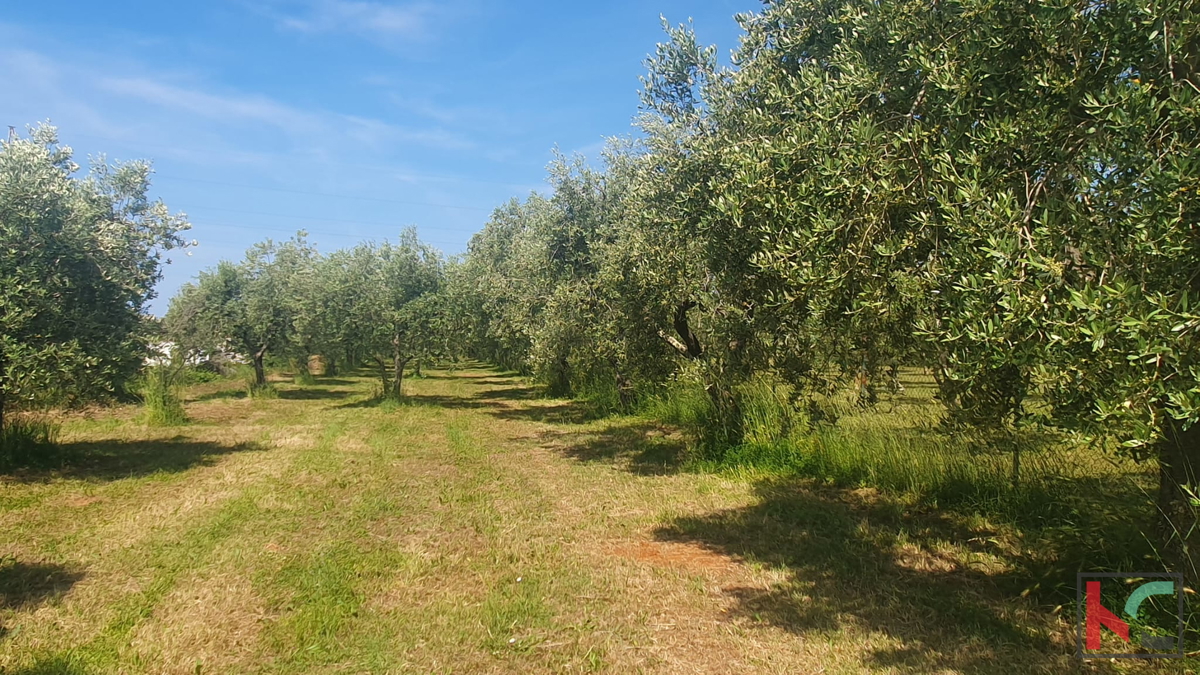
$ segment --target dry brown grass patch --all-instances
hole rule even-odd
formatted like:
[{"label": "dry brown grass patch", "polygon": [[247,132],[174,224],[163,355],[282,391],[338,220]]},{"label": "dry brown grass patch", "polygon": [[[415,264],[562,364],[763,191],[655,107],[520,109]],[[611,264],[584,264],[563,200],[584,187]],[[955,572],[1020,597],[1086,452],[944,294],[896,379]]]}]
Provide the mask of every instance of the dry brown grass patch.
[{"label": "dry brown grass patch", "polygon": [[713,552],[693,543],[645,541],[611,543],[604,548],[608,554],[658,567],[667,567],[695,573],[728,572],[738,568],[738,563],[728,556]]},{"label": "dry brown grass patch", "polygon": [[222,574],[206,578],[195,577],[183,583],[164,599],[152,618],[140,625],[130,641],[130,648],[151,665],[153,672],[189,674],[200,672],[223,673],[240,672],[243,666],[252,660],[257,651],[262,623],[267,617],[262,600],[256,594],[249,580],[239,574]]}]

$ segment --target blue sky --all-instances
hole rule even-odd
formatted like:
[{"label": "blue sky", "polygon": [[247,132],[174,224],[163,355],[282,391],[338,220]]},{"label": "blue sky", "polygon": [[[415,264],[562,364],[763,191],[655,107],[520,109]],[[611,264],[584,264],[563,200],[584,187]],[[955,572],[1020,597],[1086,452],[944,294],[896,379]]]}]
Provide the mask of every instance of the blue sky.
[{"label": "blue sky", "polygon": [[282,240],[302,227],[324,251],[393,236],[404,226],[415,225],[422,238],[449,253],[460,253],[494,208],[510,198],[545,189],[544,170],[554,148],[595,158],[606,137],[631,134],[644,59],[663,38],[659,15],[676,24],[692,19],[702,41],[717,45],[725,61],[741,32],[732,16],[761,6],[754,0],[603,2],[397,2],[345,0],[214,0],[203,2],[8,2],[0,16],[0,125],[25,126],[49,119],[81,163],[102,152],[111,160],[150,159],[156,169],[153,194],[189,216],[198,245],[189,256],[174,253],[152,309],[160,314],[178,286],[221,259],[239,259],[250,244],[268,237]]}]

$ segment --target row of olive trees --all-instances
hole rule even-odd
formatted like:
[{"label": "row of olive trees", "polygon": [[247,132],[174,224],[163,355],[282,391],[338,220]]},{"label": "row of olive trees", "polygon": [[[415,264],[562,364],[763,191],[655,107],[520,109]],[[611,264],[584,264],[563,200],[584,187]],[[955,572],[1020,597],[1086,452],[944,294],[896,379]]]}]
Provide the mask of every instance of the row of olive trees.
[{"label": "row of olive trees", "polygon": [[189,227],[182,215],[171,215],[164,204],[148,199],[150,167],[141,161],[112,167],[99,159],[86,177],[79,177],[70,148],[59,145],[55,128],[44,125],[32,128],[29,137],[0,141],[0,438],[5,438],[5,412],[15,407],[79,400],[120,393],[140,369],[148,350],[149,337],[144,309],[160,276],[163,252],[186,244],[178,235]]},{"label": "row of olive trees", "polygon": [[941,400],[953,422],[1004,430],[1030,420],[1115,437],[1136,457],[1155,459],[1160,469],[1159,509],[1180,533],[1171,546],[1181,552],[1196,534],[1192,507],[1200,466],[1200,236],[1200,15],[1185,2],[1152,0],[940,0],[772,0],[758,13],[738,17],[746,33],[729,69],[687,29],[678,27],[648,62],[640,143],[612,148],[603,171],[559,161],[551,169],[554,194],[502,207],[471,244],[462,275],[480,318],[474,332],[481,354],[536,374],[561,392],[590,385],[600,375],[629,396],[686,372],[702,380],[734,443],[739,437],[740,385],[767,372],[803,391],[856,378],[870,401],[875,387],[898,364],[929,366],[937,377]]},{"label": "row of olive trees", "polygon": [[456,344],[444,327],[453,323],[447,314],[446,263],[439,252],[420,242],[413,230],[406,230],[396,242],[367,243],[321,256],[302,234],[280,244],[269,240],[251,247],[242,263],[223,262],[199,275],[197,282],[186,284],[172,300],[165,322],[167,334],[181,351],[180,358],[230,351],[248,357],[254,367],[256,388],[266,386],[265,360],[269,356],[292,361],[298,369],[305,370],[310,355],[322,355],[327,364],[371,365],[379,370],[384,394],[400,398],[405,368],[415,359],[427,359],[456,354]]}]

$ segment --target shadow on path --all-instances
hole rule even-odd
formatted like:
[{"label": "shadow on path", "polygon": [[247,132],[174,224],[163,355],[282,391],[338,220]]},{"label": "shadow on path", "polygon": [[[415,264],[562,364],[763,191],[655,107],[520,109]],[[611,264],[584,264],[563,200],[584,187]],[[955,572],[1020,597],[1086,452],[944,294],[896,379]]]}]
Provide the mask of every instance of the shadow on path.
[{"label": "shadow on path", "polygon": [[353,391],[338,390],[321,387],[310,387],[312,386],[295,389],[282,389],[277,392],[280,399],[293,400],[330,400],[343,399],[358,393]]},{"label": "shadow on path", "polygon": [[116,440],[64,443],[58,445],[51,460],[39,467],[19,469],[7,475],[7,479],[22,482],[41,482],[57,478],[93,480],[111,480],[148,475],[158,472],[181,472],[197,466],[211,465],[221,456],[231,453],[263,449],[260,444],[251,442],[228,444],[189,440],[180,435],[171,439],[136,441]]},{"label": "shadow on path", "polygon": [[[659,540],[694,543],[716,552],[785,572],[786,579],[769,587],[726,587],[721,590],[735,601],[731,614],[816,639],[846,630],[885,635],[891,644],[874,646],[864,659],[872,666],[907,673],[958,672],[971,673],[1080,672],[1082,666],[1058,616],[1021,598],[1021,586],[1029,578],[1020,565],[967,568],[946,547],[951,542],[976,549],[981,561],[995,554],[985,534],[942,512],[912,516],[894,503],[873,498],[869,492],[809,487],[800,481],[775,479],[756,485],[758,501],[754,505],[674,518],[654,533]],[[1112,672],[1094,663],[1090,672]]]},{"label": "shadow on path", "polygon": [[[0,611],[30,610],[61,597],[85,576],[83,571],[52,563],[25,563],[12,558],[0,559]],[[0,624],[0,639],[4,638],[9,630],[7,626]]]},{"label": "shadow on path", "polygon": [[88,675],[92,672],[74,664],[66,659],[56,657],[48,659],[41,660],[30,666],[11,671],[3,671],[8,675]]},{"label": "shadow on path", "polygon": [[351,409],[374,408],[384,406],[409,407],[439,407],[455,409],[478,409],[495,407],[485,402],[457,396],[418,394],[407,394],[399,400],[384,398],[364,398],[337,406],[337,407]]},{"label": "shadow on path", "polygon": [[494,400],[532,400],[540,398],[539,393],[534,389],[530,387],[515,386],[511,387],[482,390],[474,395],[473,398],[483,400],[491,399]]},{"label": "shadow on path", "polygon": [[565,400],[557,400],[540,404],[534,404],[523,406],[497,407],[492,404],[489,414],[501,419],[530,421],[554,424],[581,424],[604,417],[585,404],[577,401]]},{"label": "shadow on path", "polygon": [[199,395],[193,398],[188,399],[187,402],[202,402],[215,400],[236,399],[243,399],[247,397],[247,390],[243,387],[241,388],[235,388],[223,389]]},{"label": "shadow on path", "polygon": [[58,564],[46,563],[28,563],[9,558],[0,560],[0,610],[13,610],[28,609],[62,596],[76,583],[84,577],[84,572]]},{"label": "shadow on path", "polygon": [[621,422],[597,431],[543,432],[540,437],[568,457],[584,463],[608,463],[620,466],[632,473],[640,475],[665,475],[679,472],[686,446],[684,440],[678,435],[668,435],[660,425],[650,421],[639,420],[628,423]]},{"label": "shadow on path", "polygon": [[333,386],[351,386],[357,384],[356,381],[334,377],[316,376],[315,379],[316,383],[320,385]]}]

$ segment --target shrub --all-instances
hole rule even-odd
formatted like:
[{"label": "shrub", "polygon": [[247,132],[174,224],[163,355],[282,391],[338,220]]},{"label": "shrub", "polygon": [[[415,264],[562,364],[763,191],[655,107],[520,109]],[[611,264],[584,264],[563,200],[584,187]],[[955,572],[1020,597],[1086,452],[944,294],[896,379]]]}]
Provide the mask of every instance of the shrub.
[{"label": "shrub", "polygon": [[218,381],[224,378],[224,376],[219,368],[210,362],[205,362],[196,366],[190,366],[184,369],[179,377],[181,384],[186,385],[199,384]]}]

